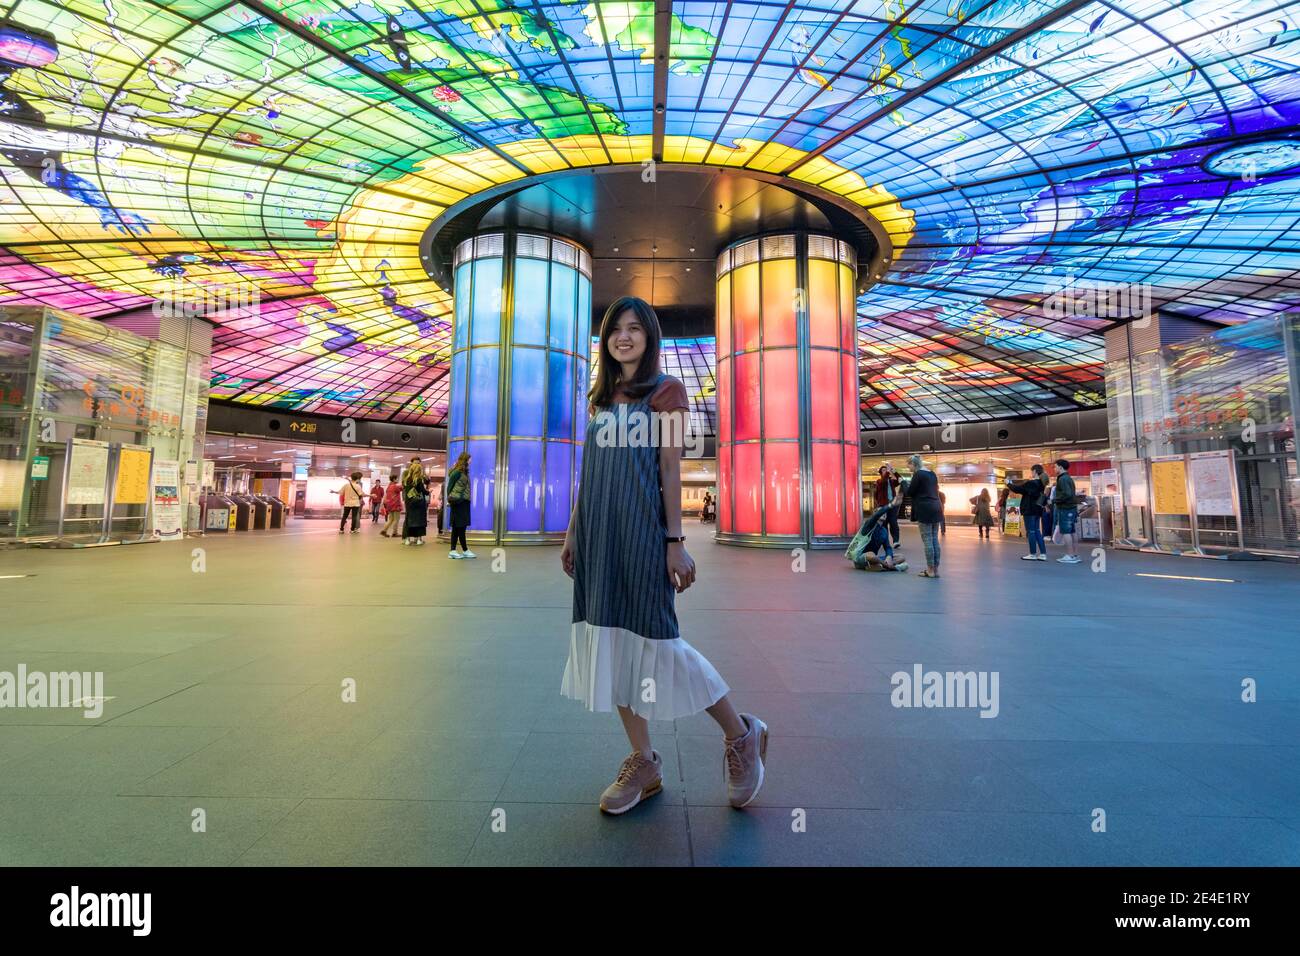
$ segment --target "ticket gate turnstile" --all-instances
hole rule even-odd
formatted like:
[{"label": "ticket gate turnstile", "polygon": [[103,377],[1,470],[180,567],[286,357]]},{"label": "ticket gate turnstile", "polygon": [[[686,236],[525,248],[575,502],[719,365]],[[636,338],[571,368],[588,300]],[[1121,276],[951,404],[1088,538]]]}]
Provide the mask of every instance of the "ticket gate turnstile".
[{"label": "ticket gate turnstile", "polygon": [[248,494],[237,494],[229,496],[235,504],[236,512],[236,530],[242,531],[249,530],[264,530],[267,526],[267,505],[255,496]]},{"label": "ticket gate turnstile", "polygon": [[284,527],[287,510],[285,503],[277,497],[266,495],[259,495],[258,497],[267,507],[267,527],[271,529],[279,529]]},{"label": "ticket gate turnstile", "polygon": [[205,532],[227,532],[236,530],[236,509],[235,504],[228,496],[217,493],[210,493],[204,496],[204,518],[203,527]]}]

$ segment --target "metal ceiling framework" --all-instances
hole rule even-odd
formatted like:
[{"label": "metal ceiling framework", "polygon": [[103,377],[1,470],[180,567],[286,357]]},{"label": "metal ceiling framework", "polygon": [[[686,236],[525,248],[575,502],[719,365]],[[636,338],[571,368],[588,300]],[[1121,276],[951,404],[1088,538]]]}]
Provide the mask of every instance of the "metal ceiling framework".
[{"label": "metal ceiling framework", "polygon": [[[177,282],[198,296],[232,286],[254,291],[258,309],[218,315],[212,395],[262,406],[437,425],[445,412],[450,300],[420,264],[420,236],[447,209],[533,177],[605,166],[690,163],[752,171],[837,194],[886,224],[896,253],[858,305],[863,427],[875,428],[1044,414],[1102,403],[1102,332],[1126,316],[1049,313],[1042,302],[1054,289],[1126,285],[1173,313],[1229,325],[1294,307],[1300,280],[1300,104],[1300,3],[1275,0],[748,0],[402,0],[379,6],[338,0],[16,0],[0,6],[0,305],[40,302],[103,318],[146,308]],[[712,422],[712,340],[694,337],[676,344],[699,422]]]}]

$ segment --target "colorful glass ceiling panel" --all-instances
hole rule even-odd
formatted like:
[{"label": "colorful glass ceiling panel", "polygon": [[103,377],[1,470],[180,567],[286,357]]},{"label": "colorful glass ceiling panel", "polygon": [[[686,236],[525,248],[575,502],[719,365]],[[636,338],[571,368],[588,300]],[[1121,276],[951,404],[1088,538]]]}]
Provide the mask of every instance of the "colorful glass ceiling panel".
[{"label": "colorful glass ceiling panel", "polygon": [[[657,25],[654,2],[507,0],[17,0],[0,6],[0,304],[41,302],[103,319],[150,307],[164,295],[242,303],[217,311],[212,395],[252,404],[436,425],[445,416],[450,300],[420,266],[418,238],[446,208],[490,187],[544,172],[661,159],[776,173],[835,192],[875,214],[895,248],[883,277],[858,300],[864,426],[877,427],[1034,414],[1101,404],[1101,330],[1124,317],[1100,309],[1044,305],[1057,290],[1135,289],[1148,307],[1230,325],[1295,306],[1299,275],[1300,3],[1271,0],[869,0],[829,3],[678,0]],[[668,370],[688,377],[701,427],[711,426],[712,341],[692,338],[667,349]],[[665,47],[663,112],[655,98],[656,41]]]}]

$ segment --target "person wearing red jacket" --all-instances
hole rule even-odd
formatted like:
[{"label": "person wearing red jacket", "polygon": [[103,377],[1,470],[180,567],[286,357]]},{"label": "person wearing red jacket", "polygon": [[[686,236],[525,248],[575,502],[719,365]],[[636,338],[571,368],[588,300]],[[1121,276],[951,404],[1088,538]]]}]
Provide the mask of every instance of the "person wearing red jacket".
[{"label": "person wearing red jacket", "polygon": [[397,537],[395,530],[403,513],[402,488],[397,475],[393,473],[389,479],[389,483],[384,493],[382,508],[386,521],[380,534],[385,537]]},{"label": "person wearing red jacket", "polygon": [[382,485],[382,480],[376,480],[372,482],[369,496],[372,519],[372,523],[377,523],[379,516],[384,495],[384,491]]},{"label": "person wearing red jacket", "polygon": [[[874,503],[876,508],[881,508],[893,503],[898,494],[901,482],[899,476],[890,463],[884,463],[878,471],[878,479],[875,485],[874,496]],[[899,509],[893,508],[886,513],[887,526],[893,542],[892,547],[897,550],[900,546],[900,530],[897,517]]]}]

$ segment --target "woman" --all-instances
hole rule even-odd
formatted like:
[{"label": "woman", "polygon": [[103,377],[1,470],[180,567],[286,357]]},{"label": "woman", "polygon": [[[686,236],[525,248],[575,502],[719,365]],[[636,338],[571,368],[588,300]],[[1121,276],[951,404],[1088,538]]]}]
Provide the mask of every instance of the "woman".
[{"label": "woman", "polygon": [[597,377],[589,395],[592,417],[586,434],[580,486],[561,556],[563,569],[574,580],[571,642],[560,693],[604,713],[616,707],[633,750],[599,800],[603,813],[622,814],[662,789],[662,759],[651,747],[648,720],[673,720],[705,710],[722,728],[729,803],[738,809],[752,802],[763,782],[768,727],[754,715],[737,713],[729,698],[729,688],[708,661],[680,637],[673,596],[694,584],[697,569],[684,546],[681,509],[681,461],[688,406],[684,385],[660,371],[661,326],[653,309],[640,298],[620,297],[608,308],[601,323]]},{"label": "woman", "polygon": [[469,475],[471,456],[462,450],[447,477],[445,499],[449,506],[449,514],[451,529],[451,538],[449,558],[455,559],[476,558],[476,554],[469,549],[466,540],[466,530],[470,523],[471,499],[471,483]]},{"label": "woman", "polygon": [[922,540],[927,568],[918,576],[938,579],[940,559],[939,528],[942,521],[942,505],[940,501],[937,474],[925,468],[923,460],[920,455],[911,455],[909,462],[913,475],[908,489],[912,504],[912,518],[917,524]]},{"label": "woman", "polygon": [[984,487],[978,495],[970,499],[974,521],[981,539],[991,539],[991,529],[995,523],[992,512],[992,499],[988,489]]},{"label": "woman", "polygon": [[402,487],[397,474],[390,474],[389,484],[385,490],[383,502],[383,509],[385,517],[385,524],[380,533],[385,537],[397,537],[397,525],[403,514],[402,493]]},{"label": "woman", "polygon": [[370,494],[370,502],[372,517],[372,523],[377,523],[384,496],[384,491],[382,483],[382,479],[376,479],[372,484]]},{"label": "woman", "polygon": [[347,483],[340,492],[340,501],[343,507],[343,511],[339,528],[339,534],[345,534],[345,525],[351,517],[351,533],[359,533],[360,513],[365,494],[361,484],[362,472],[356,471],[351,474]]},{"label": "woman", "polygon": [[406,521],[403,534],[403,544],[423,546],[427,528],[428,491],[421,462],[413,461],[407,470],[403,483],[403,496],[406,513]]}]

